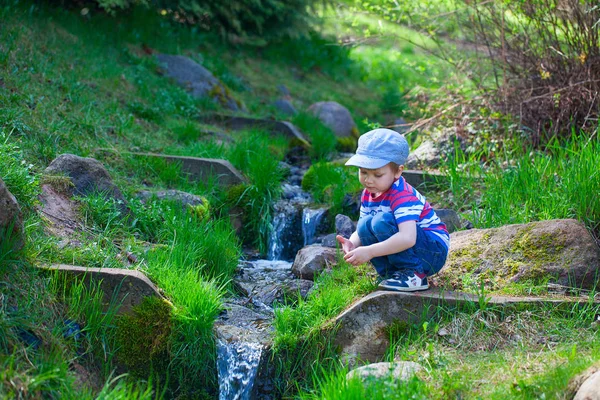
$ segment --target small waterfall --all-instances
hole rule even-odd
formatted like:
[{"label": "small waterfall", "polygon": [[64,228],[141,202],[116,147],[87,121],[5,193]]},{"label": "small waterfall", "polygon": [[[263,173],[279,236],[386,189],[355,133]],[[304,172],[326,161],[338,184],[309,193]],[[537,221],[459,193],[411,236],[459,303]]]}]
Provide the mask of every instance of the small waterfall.
[{"label": "small waterfall", "polygon": [[306,208],[303,210],[302,225],[302,229],[304,241],[304,246],[309,245],[313,243],[315,239],[315,235],[317,227],[322,217],[328,209],[323,208],[315,209]]},{"label": "small waterfall", "polygon": [[282,238],[281,232],[283,232],[286,227],[289,218],[283,209],[278,210],[276,206],[275,213],[272,223],[273,227],[269,238],[267,260],[280,260],[283,249]]},{"label": "small waterfall", "polygon": [[258,343],[236,342],[227,342],[220,340],[217,343],[217,362],[220,394],[218,400],[249,400],[252,389],[257,372],[262,352],[262,345]]}]

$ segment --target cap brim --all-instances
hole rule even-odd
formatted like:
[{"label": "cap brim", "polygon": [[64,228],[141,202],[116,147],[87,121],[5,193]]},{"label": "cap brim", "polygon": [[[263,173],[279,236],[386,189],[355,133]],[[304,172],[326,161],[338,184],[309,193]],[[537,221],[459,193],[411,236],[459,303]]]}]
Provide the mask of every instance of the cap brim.
[{"label": "cap brim", "polygon": [[364,155],[356,154],[349,159],[344,165],[351,166],[356,166],[361,168],[370,169],[377,169],[386,165],[390,162],[379,158],[375,158],[369,157]]}]

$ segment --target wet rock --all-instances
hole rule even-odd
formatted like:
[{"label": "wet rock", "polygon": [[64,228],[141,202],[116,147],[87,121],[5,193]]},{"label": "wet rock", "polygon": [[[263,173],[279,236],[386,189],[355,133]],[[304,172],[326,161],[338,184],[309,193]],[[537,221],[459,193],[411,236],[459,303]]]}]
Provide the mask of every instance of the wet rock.
[{"label": "wet rock", "polygon": [[228,342],[235,341],[239,342],[242,341],[252,343],[259,343],[263,345],[269,345],[271,342],[271,333],[272,329],[271,324],[272,317],[268,315],[237,304],[229,303],[224,303],[224,312],[220,315],[215,323],[215,329],[219,338]]},{"label": "wet rock", "polygon": [[282,184],[282,198],[288,200],[296,200],[303,203],[308,203],[312,201],[312,197],[308,193],[304,192],[300,186],[286,183]]},{"label": "wet rock", "polygon": [[303,203],[291,201],[279,201],[274,205],[273,222],[272,220],[273,229],[268,251],[269,255],[268,259],[293,260],[298,250],[302,248],[304,241],[302,226]]},{"label": "wet rock", "polygon": [[234,111],[245,108],[240,102],[233,98],[228,88],[216,78],[213,75],[210,71],[194,61],[184,56],[160,54],[156,56],[164,71],[167,76],[175,80],[178,84],[186,89],[196,98],[210,98],[225,107]]},{"label": "wet rock", "polygon": [[73,194],[83,196],[87,196],[95,192],[104,194],[108,198],[112,198],[116,200],[122,213],[129,214],[125,199],[117,186],[113,183],[112,179],[103,164],[95,159],[81,157],[71,154],[62,154],[50,163],[44,172],[47,175],[63,175],[68,176],[73,184]]},{"label": "wet rock", "polygon": [[296,299],[299,297],[303,299],[306,299],[314,287],[314,282],[310,280],[302,279],[293,279],[295,280],[288,281],[286,286],[284,288],[284,295],[289,299]]},{"label": "wet rock", "polygon": [[462,228],[461,220],[456,211],[449,209],[436,209],[435,211],[438,216],[446,226],[450,234],[451,233]]},{"label": "wet rock", "polygon": [[356,223],[353,222],[350,217],[342,214],[337,214],[335,218],[335,228],[337,234],[342,236],[345,238],[349,238],[356,229]]},{"label": "wet rock", "polygon": [[159,200],[166,200],[175,202],[181,204],[182,207],[204,205],[204,200],[202,197],[189,193],[177,190],[167,190],[165,191],[152,192],[150,191],[142,191],[137,193],[137,197],[141,199],[144,203],[155,197]]},{"label": "wet rock", "polygon": [[336,248],[337,246],[336,234],[334,233],[318,237],[315,243],[321,245],[325,247]]},{"label": "wet rock", "polygon": [[316,116],[327,126],[334,132],[337,137],[341,137],[358,136],[358,131],[355,123],[348,109],[336,102],[330,101],[325,102],[318,102],[311,105],[307,110]]},{"label": "wet rock", "polygon": [[316,245],[311,245],[303,248],[298,252],[292,266],[292,272],[300,278],[304,279],[313,280],[317,275],[336,264],[336,250],[334,249]]},{"label": "wet rock", "polygon": [[358,378],[364,381],[371,379],[380,379],[392,376],[396,380],[407,381],[411,379],[415,374],[423,369],[421,365],[415,362],[403,361],[397,361],[395,362],[384,362],[369,364],[355,369],[349,372],[346,377],[349,380],[354,378]]},{"label": "wet rock", "polygon": [[584,289],[592,289],[596,288],[600,263],[600,250],[583,224],[575,220],[567,219],[534,222],[529,224],[519,224],[490,229],[475,229],[451,233],[451,244],[449,256],[445,266],[433,279],[437,285],[447,285],[456,289],[463,289],[464,277],[470,277],[478,283],[483,282],[486,288],[493,290],[502,288],[511,282],[517,282],[525,280],[544,281],[549,279],[551,283]]},{"label": "wet rock", "polygon": [[[235,279],[236,283],[247,293],[247,297],[253,300],[251,301],[260,308],[261,304],[269,308],[276,302],[283,302],[286,296],[289,292],[288,288],[291,281],[296,280],[291,271],[291,263],[286,261],[264,260],[255,261],[242,263],[239,267]],[[268,312],[273,311],[267,308]]]},{"label": "wet rock", "polygon": [[289,116],[294,116],[298,114],[298,112],[289,100],[285,99],[278,99],[273,103],[273,107],[278,110],[283,114]]},{"label": "wet rock", "polygon": [[5,232],[9,229],[11,229],[11,237],[15,239],[13,246],[14,249],[21,249],[24,244],[24,238],[23,234],[24,230],[19,204],[13,194],[8,189],[4,182],[0,178],[0,233]]}]

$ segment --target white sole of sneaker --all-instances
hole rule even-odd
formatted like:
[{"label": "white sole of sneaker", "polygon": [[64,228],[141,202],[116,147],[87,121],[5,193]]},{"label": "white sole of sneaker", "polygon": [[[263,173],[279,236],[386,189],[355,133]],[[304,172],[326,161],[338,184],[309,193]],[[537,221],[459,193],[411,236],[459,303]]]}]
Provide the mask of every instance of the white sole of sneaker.
[{"label": "white sole of sneaker", "polygon": [[382,289],[393,291],[404,292],[410,292],[427,290],[429,288],[428,284],[427,286],[409,287],[400,287],[383,285],[379,285],[379,288]]}]

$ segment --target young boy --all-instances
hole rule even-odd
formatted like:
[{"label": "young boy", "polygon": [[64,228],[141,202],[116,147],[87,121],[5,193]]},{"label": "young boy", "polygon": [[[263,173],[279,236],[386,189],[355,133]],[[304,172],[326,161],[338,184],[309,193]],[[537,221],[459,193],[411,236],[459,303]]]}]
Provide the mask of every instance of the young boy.
[{"label": "young boy", "polygon": [[366,133],[359,138],[356,154],[347,161],[346,165],[359,167],[359,179],[364,188],[361,201],[360,216],[356,230],[349,239],[337,235],[337,240],[341,244],[345,260],[353,265],[359,265],[370,261],[378,273],[384,280],[379,284],[380,288],[399,291],[415,291],[428,289],[427,277],[437,273],[443,266],[447,257],[449,245],[449,235],[446,228],[424,197],[401,177],[409,151],[408,143],[402,135],[390,129],[376,129]]}]

